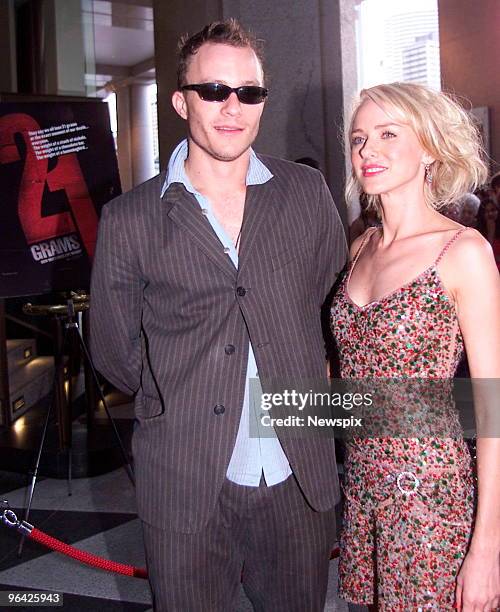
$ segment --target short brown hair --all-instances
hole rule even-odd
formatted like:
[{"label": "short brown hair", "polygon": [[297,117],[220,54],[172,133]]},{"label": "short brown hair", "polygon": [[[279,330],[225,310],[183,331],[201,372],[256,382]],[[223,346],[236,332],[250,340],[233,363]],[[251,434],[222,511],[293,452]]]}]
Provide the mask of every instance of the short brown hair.
[{"label": "short brown hair", "polygon": [[185,79],[187,70],[191,56],[195,55],[203,44],[208,43],[224,44],[235,47],[250,47],[255,53],[263,70],[263,59],[262,41],[260,41],[251,33],[245,30],[236,19],[232,18],[222,21],[216,21],[209,24],[200,31],[190,37],[186,34],[179,39],[178,48],[177,81],[178,90],[186,84]]}]

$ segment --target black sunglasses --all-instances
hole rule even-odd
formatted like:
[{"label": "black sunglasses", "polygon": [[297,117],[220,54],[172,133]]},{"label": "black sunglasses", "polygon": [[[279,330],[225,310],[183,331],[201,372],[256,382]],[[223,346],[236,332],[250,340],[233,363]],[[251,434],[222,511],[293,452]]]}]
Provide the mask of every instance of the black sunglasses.
[{"label": "black sunglasses", "polygon": [[262,103],[268,94],[268,89],[257,86],[242,86],[235,88],[229,87],[228,85],[217,83],[201,83],[182,86],[180,90],[187,90],[196,91],[202,100],[212,102],[223,102],[228,99],[232,92],[236,93],[239,101],[244,104],[257,104]]}]

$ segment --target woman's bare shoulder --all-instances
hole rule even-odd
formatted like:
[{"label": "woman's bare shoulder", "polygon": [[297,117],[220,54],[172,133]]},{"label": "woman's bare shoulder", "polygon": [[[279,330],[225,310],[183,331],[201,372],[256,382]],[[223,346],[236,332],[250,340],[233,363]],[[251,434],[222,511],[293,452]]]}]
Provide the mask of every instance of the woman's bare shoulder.
[{"label": "woman's bare shoulder", "polygon": [[466,289],[476,286],[495,286],[498,282],[498,272],[493,253],[490,243],[476,230],[472,228],[462,232],[452,244],[443,257],[439,267],[444,284],[452,290]]},{"label": "woman's bare shoulder", "polygon": [[453,245],[453,249],[450,249],[450,258],[461,260],[466,259],[467,261],[478,258],[488,257],[492,256],[492,251],[491,246],[487,239],[482,236],[480,232],[473,228],[462,228],[466,231],[462,231]]}]

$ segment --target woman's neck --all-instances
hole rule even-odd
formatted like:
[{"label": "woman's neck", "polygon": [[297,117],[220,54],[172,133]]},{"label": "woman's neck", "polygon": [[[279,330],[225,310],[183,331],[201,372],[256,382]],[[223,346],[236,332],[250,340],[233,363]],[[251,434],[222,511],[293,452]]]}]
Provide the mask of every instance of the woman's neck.
[{"label": "woman's neck", "polygon": [[438,212],[428,206],[425,202],[423,197],[409,197],[405,202],[400,198],[390,197],[390,195],[381,195],[381,217],[383,229],[383,244],[388,244],[400,239],[427,231],[436,225],[437,220],[440,216]]}]

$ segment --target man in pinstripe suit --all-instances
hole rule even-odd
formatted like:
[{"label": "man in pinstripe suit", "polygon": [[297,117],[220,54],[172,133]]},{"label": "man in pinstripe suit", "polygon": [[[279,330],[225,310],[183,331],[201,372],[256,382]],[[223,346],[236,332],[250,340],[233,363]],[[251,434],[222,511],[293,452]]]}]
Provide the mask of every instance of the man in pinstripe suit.
[{"label": "man in pinstripe suit", "polygon": [[243,585],[256,610],[298,612],[323,610],[327,584],[329,555],[335,532],[334,504],[339,500],[333,440],[325,438],[251,438],[248,423],[253,418],[248,381],[256,376],[320,379],[326,374],[319,310],[346,258],[346,245],[339,218],[321,174],[310,168],[254,153],[251,146],[257,134],[266,95],[260,51],[254,39],[233,20],[211,24],[182,44],[178,68],[178,89],[171,98],[176,112],[187,122],[188,138],[173,151],[167,171],[114,200],[103,210],[92,280],[92,348],[97,367],[118,388],[135,395],[137,423],[133,441],[139,515],[142,520],[149,574],[156,611],[233,611],[243,565]]}]

